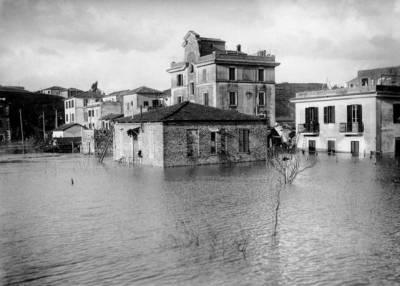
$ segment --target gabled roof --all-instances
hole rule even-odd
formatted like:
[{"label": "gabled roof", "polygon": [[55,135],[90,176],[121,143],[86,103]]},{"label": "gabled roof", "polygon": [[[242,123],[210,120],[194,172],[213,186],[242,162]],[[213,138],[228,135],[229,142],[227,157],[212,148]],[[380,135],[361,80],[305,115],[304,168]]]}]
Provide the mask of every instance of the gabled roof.
[{"label": "gabled roof", "polygon": [[266,120],[254,116],[241,113],[234,110],[224,110],[186,101],[182,103],[167,107],[156,109],[152,111],[146,112],[141,115],[139,114],[133,116],[124,117],[116,120],[117,122],[122,123],[149,122],[169,122],[180,121],[178,122],[187,121],[226,121],[249,121],[266,122]]},{"label": "gabled roof", "polygon": [[58,86],[53,86],[48,88],[42,89],[45,90],[58,90],[65,91],[68,89]]},{"label": "gabled roof", "polygon": [[81,125],[82,124],[74,123],[68,123],[70,124],[65,124],[58,127],[59,128],[54,129],[54,131],[64,131],[76,125],[81,127],[85,129],[87,128]]},{"label": "gabled roof", "polygon": [[82,92],[72,96],[72,97],[79,98],[102,98],[103,96],[101,94],[90,91],[85,91],[87,92]]},{"label": "gabled roof", "polygon": [[161,91],[144,86],[142,86],[137,88],[133,90],[132,89],[132,93],[137,94],[162,94],[162,91]]},{"label": "gabled roof", "polygon": [[115,120],[115,119],[123,117],[123,114],[118,114],[110,113],[108,114],[107,114],[100,118],[102,120]]}]

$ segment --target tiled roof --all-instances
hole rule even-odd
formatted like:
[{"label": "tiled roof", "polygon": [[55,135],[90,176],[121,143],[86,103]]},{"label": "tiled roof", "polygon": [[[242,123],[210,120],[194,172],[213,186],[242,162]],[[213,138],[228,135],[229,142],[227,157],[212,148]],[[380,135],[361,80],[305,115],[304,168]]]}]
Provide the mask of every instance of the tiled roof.
[{"label": "tiled roof", "polygon": [[132,93],[137,94],[162,94],[162,92],[158,90],[150,88],[145,86],[142,86],[140,87],[133,90],[132,89]]},{"label": "tiled roof", "polygon": [[115,120],[115,119],[123,117],[123,114],[119,114],[109,113],[111,114],[107,114],[100,118],[102,120]]},{"label": "tiled roof", "polygon": [[54,86],[50,87],[42,90],[50,90],[48,89],[53,90],[59,90],[64,91],[68,90],[64,88],[59,86]]},{"label": "tiled roof", "polygon": [[77,94],[71,97],[82,98],[102,98],[103,96],[101,94],[90,91],[85,91],[87,92],[82,92]]},{"label": "tiled roof", "polygon": [[148,112],[143,113],[142,115],[139,114],[132,116],[125,117],[115,120],[120,123],[149,122],[153,122],[196,121],[251,121],[266,122],[266,120],[254,116],[241,113],[234,110],[224,110],[186,101],[182,103],[167,107],[161,108]]},{"label": "tiled roof", "polygon": [[167,97],[170,97],[171,95],[171,89],[167,89],[163,91],[163,95]]},{"label": "tiled roof", "polygon": [[53,131],[64,131],[76,125],[82,127],[86,129],[87,128],[77,123],[68,123],[70,124],[65,124],[60,126]]}]

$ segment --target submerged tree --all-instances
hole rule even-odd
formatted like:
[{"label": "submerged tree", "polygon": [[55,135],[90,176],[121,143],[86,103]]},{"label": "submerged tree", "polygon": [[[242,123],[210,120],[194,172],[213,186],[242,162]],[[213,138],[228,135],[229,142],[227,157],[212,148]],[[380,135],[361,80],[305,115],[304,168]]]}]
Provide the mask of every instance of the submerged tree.
[{"label": "submerged tree", "polygon": [[310,155],[306,157],[302,156],[295,150],[291,150],[279,148],[273,148],[268,151],[267,158],[267,164],[271,169],[276,171],[278,175],[275,186],[276,192],[276,202],[274,210],[274,227],[273,236],[275,237],[277,234],[278,221],[279,217],[279,213],[281,201],[281,191],[286,188],[286,186],[293,183],[297,176],[299,174],[310,168],[314,167],[317,163],[318,159],[316,155]]}]

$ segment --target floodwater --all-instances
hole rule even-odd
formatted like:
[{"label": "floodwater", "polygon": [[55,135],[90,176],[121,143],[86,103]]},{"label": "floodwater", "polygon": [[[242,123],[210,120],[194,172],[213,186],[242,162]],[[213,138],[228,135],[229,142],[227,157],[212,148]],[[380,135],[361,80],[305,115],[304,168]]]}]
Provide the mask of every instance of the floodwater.
[{"label": "floodwater", "polygon": [[0,159],[0,285],[7,285],[369,285],[392,285],[400,282],[400,169],[396,163],[365,158],[352,158],[347,155],[328,156],[320,153],[318,165],[298,175],[293,184],[282,189],[276,237],[272,235],[274,230],[277,187],[275,174],[263,163],[161,169],[148,167],[132,167],[122,166],[110,160],[101,165],[91,157],[69,154],[51,157],[25,157],[21,155]]}]

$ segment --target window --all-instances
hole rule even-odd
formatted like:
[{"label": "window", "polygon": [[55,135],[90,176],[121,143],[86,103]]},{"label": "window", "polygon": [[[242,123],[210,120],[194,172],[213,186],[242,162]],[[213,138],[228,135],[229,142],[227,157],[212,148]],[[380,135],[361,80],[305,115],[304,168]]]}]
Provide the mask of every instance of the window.
[{"label": "window", "polygon": [[66,114],[65,117],[66,124],[67,123],[69,122],[68,114]]},{"label": "window", "polygon": [[335,123],[335,106],[327,106],[325,107],[324,108],[324,123]]},{"label": "window", "polygon": [[149,102],[147,101],[143,101],[143,105],[144,107],[148,107],[149,106]]},{"label": "window", "polygon": [[258,95],[258,106],[265,106],[265,93],[263,92],[259,92]]},{"label": "window", "polygon": [[211,139],[210,146],[211,144],[210,153],[212,154],[216,154],[217,148],[216,134],[218,133],[215,132],[211,132]]},{"label": "window", "polygon": [[183,102],[183,100],[182,96],[178,96],[177,98],[177,102],[178,104]]},{"label": "window", "polygon": [[239,152],[244,153],[249,153],[249,130],[247,129],[239,129]]},{"label": "window", "polygon": [[71,114],[71,122],[74,122],[74,114]]},{"label": "window", "polygon": [[236,92],[229,92],[229,106],[237,106],[237,99]]},{"label": "window", "polygon": [[84,99],[83,104],[85,107],[88,105],[88,99]]},{"label": "window", "polygon": [[264,69],[258,69],[258,81],[264,81]]},{"label": "window", "polygon": [[152,106],[155,107],[161,106],[160,101],[157,99],[153,100],[152,101]]},{"label": "window", "polygon": [[317,123],[319,122],[318,117],[318,107],[309,107],[305,109],[305,122],[308,123]]},{"label": "window", "polygon": [[183,75],[182,74],[178,74],[177,77],[177,86],[183,86]]},{"label": "window", "polygon": [[368,78],[362,78],[361,81],[361,85],[364,86],[368,86]]},{"label": "window", "polygon": [[208,70],[204,69],[202,71],[202,81],[205,82],[207,81],[207,71]]},{"label": "window", "polygon": [[74,106],[74,101],[72,99],[71,104],[72,109]]},{"label": "window", "polygon": [[362,122],[362,106],[360,105],[348,105],[347,108],[347,123],[358,123]]},{"label": "window", "polygon": [[198,156],[199,150],[199,134],[197,129],[190,129],[186,131],[187,143],[187,156],[189,157],[193,157]]},{"label": "window", "polygon": [[194,95],[195,91],[194,83],[192,81],[190,84],[190,94],[193,95]]},{"label": "window", "polygon": [[193,73],[194,71],[194,65],[192,64],[191,63],[189,69],[190,73]]},{"label": "window", "polygon": [[68,101],[65,101],[65,108],[68,109]]},{"label": "window", "polygon": [[130,102],[131,106],[133,106],[133,101]]},{"label": "window", "polygon": [[227,152],[227,134],[226,134],[224,129],[221,129],[220,132],[221,136],[220,137],[220,150],[221,154],[225,155]]},{"label": "window", "polygon": [[209,97],[208,93],[204,93],[203,95],[204,103],[205,106],[209,106]]},{"label": "window", "polygon": [[393,123],[400,123],[400,103],[396,104],[393,104]]},{"label": "window", "polygon": [[236,69],[234,67],[230,67],[229,70],[229,80],[236,80]]}]

